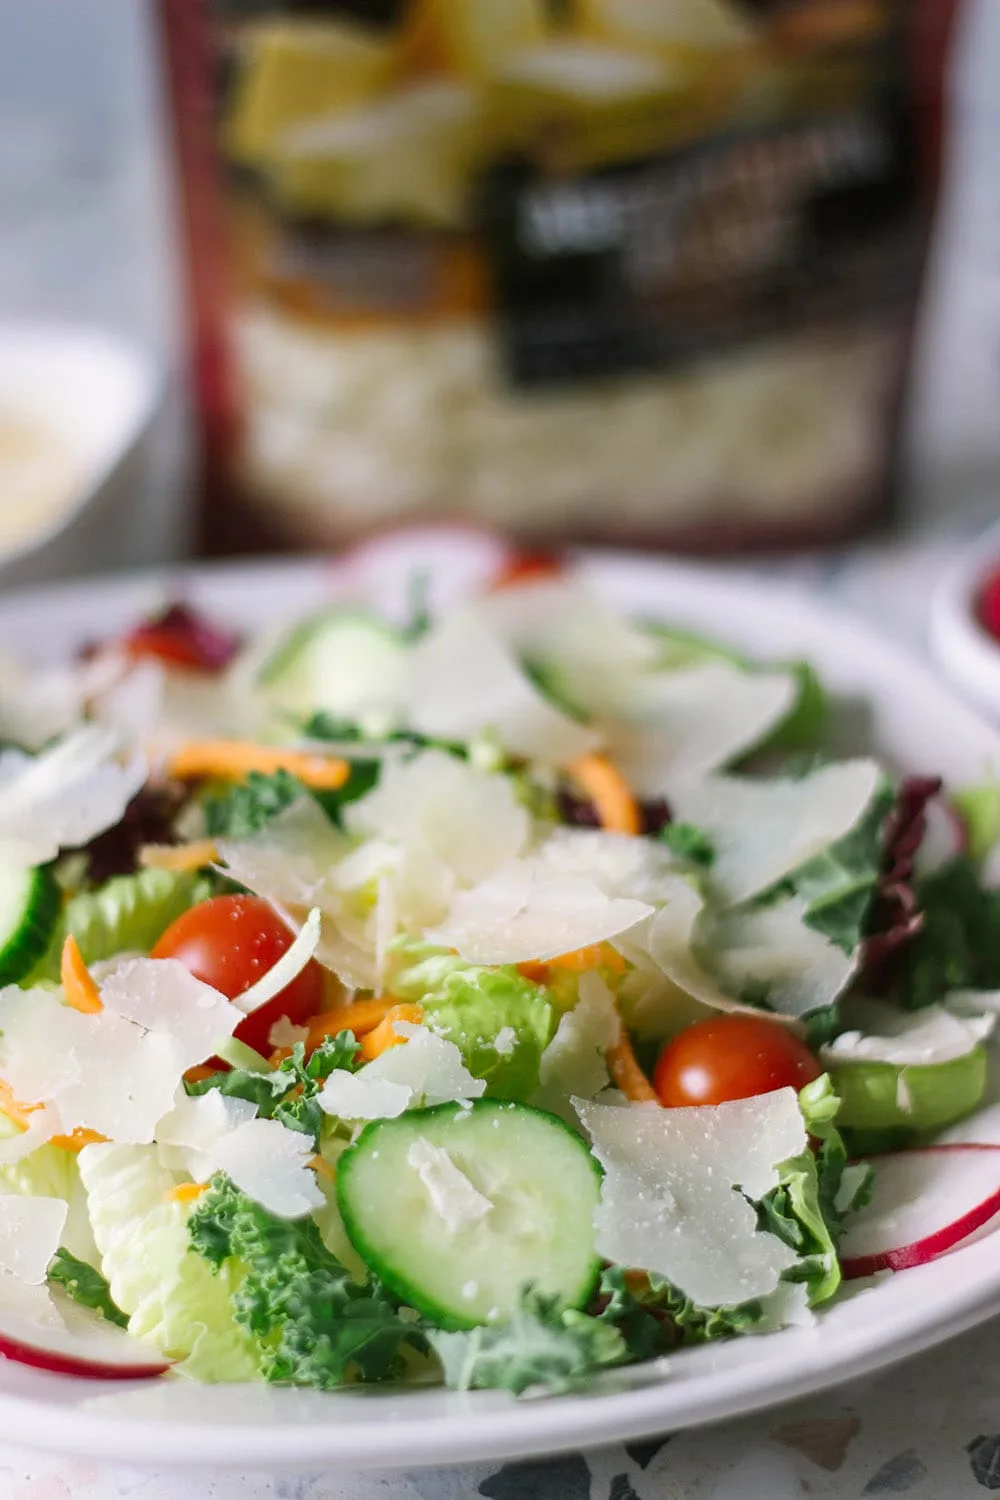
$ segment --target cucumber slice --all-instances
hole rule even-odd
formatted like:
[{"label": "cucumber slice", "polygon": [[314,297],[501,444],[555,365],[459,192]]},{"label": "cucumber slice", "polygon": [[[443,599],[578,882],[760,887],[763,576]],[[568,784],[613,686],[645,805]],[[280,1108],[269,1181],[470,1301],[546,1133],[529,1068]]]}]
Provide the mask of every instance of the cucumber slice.
[{"label": "cucumber slice", "polygon": [[258,682],[281,708],[304,718],[321,711],[338,718],[351,719],[369,709],[382,710],[392,706],[406,649],[398,633],[385,623],[356,611],[338,609],[311,618],[297,625],[261,666]]},{"label": "cucumber slice", "polygon": [[50,867],[42,866],[26,869],[0,867],[0,985],[14,984],[31,971],[46,952],[56,929],[62,905],[61,892]]},{"label": "cucumber slice", "polygon": [[527,1285],[571,1308],[581,1307],[591,1296],[600,1267],[594,1248],[593,1218],[600,1196],[601,1171],[584,1140],[557,1117],[521,1104],[483,1099],[470,1104],[446,1104],[371,1123],[338,1161],[337,1201],[349,1239],[365,1262],[397,1296],[444,1328],[467,1328],[507,1318],[517,1309]]}]

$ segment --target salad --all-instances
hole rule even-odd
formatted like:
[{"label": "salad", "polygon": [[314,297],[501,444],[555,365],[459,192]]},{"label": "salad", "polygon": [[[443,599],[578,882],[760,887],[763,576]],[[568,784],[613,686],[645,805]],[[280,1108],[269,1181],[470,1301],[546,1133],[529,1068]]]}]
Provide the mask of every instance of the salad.
[{"label": "salad", "polygon": [[852,1279],[920,1264],[949,1249],[1000,1212],[1000,1147],[964,1121],[987,1101],[990,1036],[1000,1004],[1000,892],[995,888],[1000,786],[944,789],[935,775],[901,778],[873,757],[831,755],[833,705],[808,662],[759,662],[662,622],[616,615],[571,574],[521,567],[434,620],[417,606],[403,625],[343,602],[248,641],[178,604],[53,673],[3,669],[0,708],[0,1353],[50,1370],[90,1376],[274,1382],[323,1388],[387,1381],[556,1392],[685,1346],[812,1323]]}]

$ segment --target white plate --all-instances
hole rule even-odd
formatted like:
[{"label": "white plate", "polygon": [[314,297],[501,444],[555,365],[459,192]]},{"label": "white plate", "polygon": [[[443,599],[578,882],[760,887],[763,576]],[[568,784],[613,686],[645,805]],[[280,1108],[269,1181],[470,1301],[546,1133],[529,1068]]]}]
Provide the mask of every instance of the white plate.
[{"label": "white plate", "polygon": [[[582,1395],[517,1402],[498,1393],[450,1394],[436,1390],[323,1394],[258,1386],[206,1387],[171,1378],[120,1386],[61,1378],[0,1361],[0,1438],[123,1462],[250,1469],[389,1468],[502,1459],[585,1447],[733,1417],[868,1373],[964,1330],[1000,1310],[1000,1241],[990,1235],[934,1263],[857,1291],[809,1328],[687,1351],[671,1358],[667,1370],[632,1372]],[[991,759],[1000,765],[1000,739],[917,663],[863,627],[785,586],[680,565],[601,554],[584,564],[600,593],[625,608],[717,634],[752,653],[776,657],[807,655],[848,705],[842,743],[857,742],[870,705],[872,740],[890,760],[913,771],[939,771],[955,782],[975,777]],[[0,601],[0,646],[57,656],[82,641],[131,621],[138,611],[180,593],[247,627],[302,611],[345,582],[326,565],[311,563],[208,571],[41,591]],[[470,554],[453,537],[435,557],[435,581],[455,589]]]}]

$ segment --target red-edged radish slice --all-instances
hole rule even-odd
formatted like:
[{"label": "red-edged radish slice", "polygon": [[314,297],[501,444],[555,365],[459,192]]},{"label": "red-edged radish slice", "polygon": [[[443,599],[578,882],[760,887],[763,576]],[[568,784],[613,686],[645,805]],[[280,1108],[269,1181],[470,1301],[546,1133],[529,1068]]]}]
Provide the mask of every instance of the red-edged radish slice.
[{"label": "red-edged radish slice", "polygon": [[497,533],[470,525],[444,524],[435,526],[403,528],[378,534],[342,554],[335,562],[335,582],[347,595],[377,602],[391,617],[405,623],[415,579],[424,573],[428,579],[427,602],[432,614],[438,615],[482,594],[509,566],[516,555],[512,546]]},{"label": "red-edged radish slice", "polygon": [[79,1307],[61,1293],[25,1283],[7,1275],[0,1277],[0,1356],[48,1372],[81,1378],[104,1380],[129,1380],[163,1375],[170,1367],[170,1361],[120,1328],[88,1310]]},{"label": "red-edged radish slice", "polygon": [[1000,1213],[1000,1146],[970,1143],[932,1146],[871,1157],[875,1173],[872,1201],[849,1220],[839,1251],[844,1278],[850,1279],[867,1276],[883,1270],[897,1271],[924,1264],[952,1249]]}]

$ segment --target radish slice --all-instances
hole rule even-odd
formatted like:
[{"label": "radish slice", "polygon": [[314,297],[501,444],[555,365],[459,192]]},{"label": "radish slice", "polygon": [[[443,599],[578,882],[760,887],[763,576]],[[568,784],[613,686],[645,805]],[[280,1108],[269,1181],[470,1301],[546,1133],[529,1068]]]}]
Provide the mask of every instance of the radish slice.
[{"label": "radish slice", "polygon": [[1000,1146],[967,1143],[919,1148],[872,1157],[875,1175],[872,1201],[852,1217],[840,1245],[841,1268],[846,1279],[868,1276],[885,1269],[896,1271],[927,1263],[959,1244],[1000,1212]]},{"label": "radish slice", "polygon": [[81,1308],[57,1291],[26,1284],[9,1275],[0,1276],[0,1355],[13,1361],[58,1374],[101,1380],[125,1380],[158,1376],[169,1370],[171,1361],[100,1316]]},{"label": "radish slice", "polygon": [[439,615],[481,594],[513,559],[513,548],[496,533],[470,525],[444,524],[393,530],[371,537],[341,555],[335,564],[335,581],[343,584],[349,594],[376,601],[393,618],[406,623],[414,577],[424,573],[428,581],[428,603],[432,614]]}]

